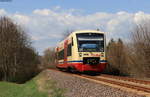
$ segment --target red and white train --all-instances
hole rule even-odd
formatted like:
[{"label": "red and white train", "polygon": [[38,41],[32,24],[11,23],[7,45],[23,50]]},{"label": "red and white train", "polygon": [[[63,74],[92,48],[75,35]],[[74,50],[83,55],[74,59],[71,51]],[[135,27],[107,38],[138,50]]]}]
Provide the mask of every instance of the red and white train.
[{"label": "red and white train", "polygon": [[106,58],[105,51],[106,45],[105,36],[104,32],[103,32],[96,30],[82,30],[78,31],[75,31],[70,34],[66,39],[60,42],[58,46],[57,46],[55,50],[57,57],[57,68],[62,69],[64,69],[72,71],[76,71],[83,72],[88,71],[101,72],[104,70],[107,63]]}]

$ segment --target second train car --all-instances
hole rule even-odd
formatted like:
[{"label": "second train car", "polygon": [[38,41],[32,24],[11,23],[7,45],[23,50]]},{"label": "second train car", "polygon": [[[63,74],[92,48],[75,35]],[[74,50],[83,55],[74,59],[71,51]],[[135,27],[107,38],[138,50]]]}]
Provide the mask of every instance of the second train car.
[{"label": "second train car", "polygon": [[88,71],[99,72],[99,73],[103,71],[105,68],[107,63],[106,58],[105,52],[106,44],[105,44],[106,42],[105,33],[97,30],[79,30],[81,31],[76,31],[72,32],[69,36],[64,39],[66,40],[61,41],[58,46],[57,46],[55,50],[57,57],[57,62],[56,60],[57,66],[57,68],[61,69],[65,69],[71,71],[76,71],[83,72]]}]

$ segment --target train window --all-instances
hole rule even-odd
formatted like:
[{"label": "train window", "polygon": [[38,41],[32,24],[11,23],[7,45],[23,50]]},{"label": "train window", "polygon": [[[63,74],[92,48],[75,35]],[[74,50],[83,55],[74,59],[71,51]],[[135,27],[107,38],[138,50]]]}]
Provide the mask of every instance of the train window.
[{"label": "train window", "polygon": [[64,49],[60,51],[58,53],[58,60],[64,59]]},{"label": "train window", "polygon": [[71,47],[72,47],[70,43],[67,48],[67,56],[71,56],[72,51]]},{"label": "train window", "polygon": [[79,33],[81,34],[77,34],[77,36],[78,48],[79,52],[103,52],[104,50],[104,34],[92,33]]},{"label": "train window", "polygon": [[72,39],[72,47],[74,45],[73,42],[73,36]]}]

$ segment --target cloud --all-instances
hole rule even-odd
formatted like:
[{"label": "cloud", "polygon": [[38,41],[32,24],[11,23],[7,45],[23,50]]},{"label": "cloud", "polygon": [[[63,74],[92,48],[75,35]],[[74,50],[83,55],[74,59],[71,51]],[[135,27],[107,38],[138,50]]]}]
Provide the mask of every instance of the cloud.
[{"label": "cloud", "polygon": [[143,21],[144,20],[150,20],[150,14],[147,14],[141,11],[139,11],[139,12],[134,14],[134,19],[135,23],[139,23]]},{"label": "cloud", "polygon": [[24,25],[29,24],[30,21],[30,17],[29,17],[25,15],[19,14],[15,14],[11,17],[18,23]]},{"label": "cloud", "polygon": [[42,9],[44,10],[37,9],[33,11],[34,14],[47,16],[50,15],[50,14],[52,11],[48,9]]},{"label": "cloud", "polygon": [[0,15],[4,15],[8,13],[3,9],[0,9]]},{"label": "cloud", "polygon": [[51,9],[37,9],[33,10],[33,12],[29,14],[19,13],[9,13],[3,9],[0,9],[0,16],[6,15],[13,19],[16,22],[26,28],[28,33],[31,37],[32,40],[33,38],[33,43],[36,49],[41,53],[46,48],[56,46],[56,45],[63,36],[62,36],[65,31],[70,30],[89,29],[95,29],[99,28],[102,32],[103,31],[107,33],[107,39],[114,38],[118,38],[120,37],[124,39],[124,40],[128,40],[131,31],[135,25],[143,21],[143,20],[150,19],[150,14],[145,13],[141,11],[140,11],[136,13],[130,13],[123,11],[122,11],[115,13],[111,13],[99,12],[91,14],[83,15],[80,10],[72,9],[65,10],[60,7],[61,6],[57,6]]}]

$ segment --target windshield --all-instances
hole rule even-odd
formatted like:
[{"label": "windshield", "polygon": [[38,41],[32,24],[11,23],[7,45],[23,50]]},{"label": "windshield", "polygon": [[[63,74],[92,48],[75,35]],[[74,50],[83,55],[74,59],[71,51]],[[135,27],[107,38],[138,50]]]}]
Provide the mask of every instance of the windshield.
[{"label": "windshield", "polygon": [[93,33],[83,33],[81,34],[77,34],[78,48],[79,52],[103,52],[104,50],[104,35],[103,34]]}]

